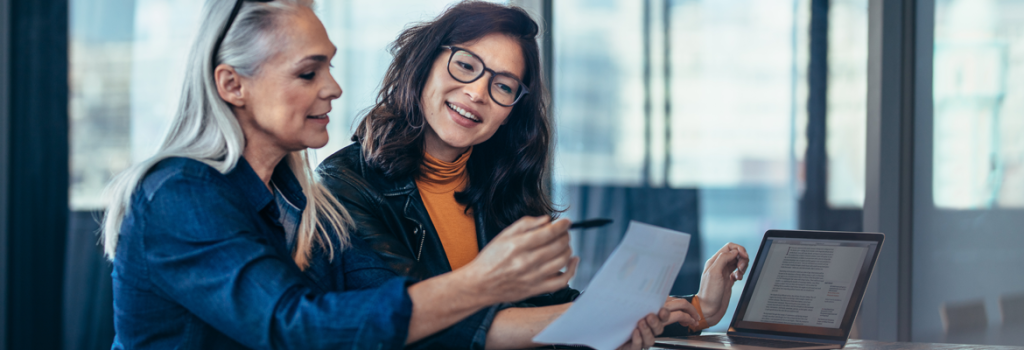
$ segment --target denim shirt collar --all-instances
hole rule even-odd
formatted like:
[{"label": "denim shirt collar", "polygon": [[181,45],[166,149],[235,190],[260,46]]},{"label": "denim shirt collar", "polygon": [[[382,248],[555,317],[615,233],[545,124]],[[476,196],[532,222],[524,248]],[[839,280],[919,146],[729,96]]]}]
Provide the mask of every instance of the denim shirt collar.
[{"label": "denim shirt collar", "polygon": [[305,208],[307,199],[298,180],[291,169],[285,161],[281,161],[275,169],[271,177],[271,180],[288,201],[288,202],[301,210]]},{"label": "denim shirt collar", "polygon": [[273,222],[282,227],[285,233],[285,244],[288,251],[294,251],[301,217],[306,204],[306,198],[296,177],[285,161],[281,161],[275,168],[271,176],[272,192],[268,191],[266,186],[244,158],[238,160],[236,167],[226,176],[240,188],[242,194],[259,212],[263,213]]},{"label": "denim shirt collar", "polygon": [[[262,210],[274,200],[274,196],[251,167],[244,157],[240,157],[234,169],[226,175],[232,183],[237,184],[243,197],[247,199],[257,210]],[[306,198],[297,179],[284,160],[275,167],[271,180],[286,199],[301,210],[306,206]]]}]

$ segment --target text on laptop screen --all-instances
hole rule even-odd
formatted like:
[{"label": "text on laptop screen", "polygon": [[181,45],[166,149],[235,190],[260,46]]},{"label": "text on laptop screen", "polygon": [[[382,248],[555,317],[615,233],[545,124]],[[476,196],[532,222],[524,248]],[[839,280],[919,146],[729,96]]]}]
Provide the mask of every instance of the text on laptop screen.
[{"label": "text on laptop screen", "polygon": [[877,246],[876,242],[826,240],[795,238],[768,238],[764,248],[768,251],[763,257],[759,276],[742,320],[752,322],[831,328],[840,328],[858,279]]}]

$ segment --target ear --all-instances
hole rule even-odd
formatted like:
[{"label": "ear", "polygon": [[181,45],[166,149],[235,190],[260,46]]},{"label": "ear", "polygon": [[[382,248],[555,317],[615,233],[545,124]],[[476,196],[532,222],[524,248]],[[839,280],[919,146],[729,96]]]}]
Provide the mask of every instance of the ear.
[{"label": "ear", "polygon": [[237,107],[241,107],[245,106],[244,92],[241,82],[241,76],[236,72],[234,68],[225,64],[220,64],[215,69],[214,74],[218,95],[224,100]]}]

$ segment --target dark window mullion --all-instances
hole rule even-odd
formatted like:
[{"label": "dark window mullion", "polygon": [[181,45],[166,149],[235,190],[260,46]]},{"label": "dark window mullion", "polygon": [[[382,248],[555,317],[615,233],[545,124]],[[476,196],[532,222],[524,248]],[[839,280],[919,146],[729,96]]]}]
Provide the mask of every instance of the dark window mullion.
[{"label": "dark window mullion", "polygon": [[829,0],[811,0],[811,17],[809,39],[808,95],[807,108],[808,115],[807,136],[807,147],[805,159],[805,174],[806,186],[799,205],[799,228],[806,229],[844,231],[862,231],[862,209],[835,209],[830,207],[827,200],[828,182],[827,125],[828,53],[829,17]]},{"label": "dark window mullion", "polygon": [[10,21],[9,11],[11,3],[7,0],[0,0],[0,347],[4,347],[7,343],[7,280],[8,232],[9,224],[8,217],[9,183],[8,179],[11,166],[9,154],[9,142],[11,138],[9,126],[9,119],[10,111],[8,101],[9,93],[9,64],[10,50],[9,45]]},{"label": "dark window mullion", "polygon": [[9,26],[9,74],[6,81],[15,89],[10,89],[9,116],[9,129],[4,141],[10,143],[8,166],[3,168],[10,185],[5,192],[9,204],[8,208],[6,270],[6,349],[62,349],[62,298],[65,246],[67,230],[69,169],[68,151],[68,0],[50,0],[45,1],[9,1],[9,21],[1,22]]}]

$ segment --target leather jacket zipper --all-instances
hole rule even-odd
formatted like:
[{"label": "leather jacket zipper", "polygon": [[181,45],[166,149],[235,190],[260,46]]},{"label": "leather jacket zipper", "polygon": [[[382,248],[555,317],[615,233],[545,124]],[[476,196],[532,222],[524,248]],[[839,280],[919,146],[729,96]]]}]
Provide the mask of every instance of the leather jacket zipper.
[{"label": "leather jacket zipper", "polygon": [[422,225],[418,225],[417,229],[413,233],[418,232],[421,236],[421,240],[417,254],[416,259],[419,263],[422,252],[422,249],[425,242],[425,233],[422,227]]},{"label": "leather jacket zipper", "polygon": [[404,209],[404,213],[407,219],[413,222],[417,225],[413,232],[414,235],[419,234],[421,235],[421,239],[418,250],[416,256],[416,261],[419,262],[421,257],[423,247],[425,242],[425,238],[426,234],[422,224],[418,221],[412,218],[409,214],[409,208],[412,203],[413,198],[411,194],[407,199],[405,205]]}]

